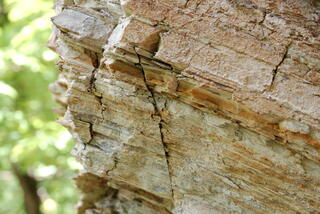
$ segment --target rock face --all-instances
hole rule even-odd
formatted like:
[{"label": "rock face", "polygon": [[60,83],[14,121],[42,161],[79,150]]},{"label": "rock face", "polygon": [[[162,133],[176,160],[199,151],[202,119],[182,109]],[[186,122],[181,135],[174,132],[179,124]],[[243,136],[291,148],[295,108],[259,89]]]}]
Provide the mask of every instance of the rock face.
[{"label": "rock face", "polygon": [[85,169],[75,180],[83,195],[77,213],[162,214],[262,213],[320,213],[320,2],[315,0],[130,0],[57,0],[55,7],[57,15],[51,19],[54,25],[53,35],[47,44],[62,57],[58,63],[59,79],[49,87],[62,108],[56,110],[63,118],[59,121],[70,130],[76,142],[74,152]]}]

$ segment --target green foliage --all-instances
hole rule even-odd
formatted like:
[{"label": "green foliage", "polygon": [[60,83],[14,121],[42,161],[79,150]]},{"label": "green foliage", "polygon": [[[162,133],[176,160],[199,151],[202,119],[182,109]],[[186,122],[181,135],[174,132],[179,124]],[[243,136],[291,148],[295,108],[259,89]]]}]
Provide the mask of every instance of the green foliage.
[{"label": "green foliage", "polygon": [[39,181],[39,191],[42,201],[42,213],[74,213],[74,203],[78,200],[76,191],[71,178],[78,166],[77,162],[69,155],[72,145],[68,132],[55,122],[56,116],[51,110],[55,105],[48,90],[48,84],[54,81],[57,75],[55,65],[56,55],[46,47],[46,41],[50,35],[50,18],[53,14],[53,0],[30,0],[26,1],[16,0],[0,0],[0,122],[0,159],[0,213],[6,213],[13,214],[24,213],[23,206],[23,193],[16,179],[10,171],[10,161],[16,163],[21,170],[35,176]]}]

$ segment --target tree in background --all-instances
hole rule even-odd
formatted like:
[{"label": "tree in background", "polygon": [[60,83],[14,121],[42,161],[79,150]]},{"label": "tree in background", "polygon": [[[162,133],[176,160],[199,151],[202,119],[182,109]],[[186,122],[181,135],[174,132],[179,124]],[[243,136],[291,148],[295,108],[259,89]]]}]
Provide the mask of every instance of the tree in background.
[{"label": "tree in background", "polygon": [[[31,0],[27,1],[13,0],[0,0],[0,134],[0,141],[1,145],[0,154],[0,213],[25,213],[24,203],[30,203],[23,199],[28,193],[23,182],[30,181],[29,190],[39,196],[42,213],[74,213],[74,204],[77,200],[77,193],[71,178],[74,173],[72,170],[78,169],[78,163],[69,155],[72,145],[68,132],[55,122],[56,115],[51,111],[55,105],[48,90],[48,84],[56,79],[55,65],[56,55],[44,45],[50,34],[50,18],[53,14],[52,7],[54,3],[50,0]],[[32,203],[38,203],[36,197]],[[31,197],[26,197],[29,201]]]}]

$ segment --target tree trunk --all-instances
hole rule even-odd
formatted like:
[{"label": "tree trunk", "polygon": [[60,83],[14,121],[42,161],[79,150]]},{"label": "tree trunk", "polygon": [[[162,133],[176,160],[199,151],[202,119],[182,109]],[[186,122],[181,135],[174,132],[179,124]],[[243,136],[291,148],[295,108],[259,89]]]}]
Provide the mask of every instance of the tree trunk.
[{"label": "tree trunk", "polygon": [[320,14],[319,1],[305,0],[242,0],[236,1],[226,0],[57,0],[55,8],[57,13],[52,19],[54,26],[52,38],[47,44],[62,57],[58,63],[60,72],[59,79],[49,87],[62,107],[56,111],[64,118],[59,121],[70,130],[76,143],[74,153],[85,168],[85,172],[78,176],[76,181],[83,194],[82,200],[79,204],[78,213],[99,213],[144,214],[162,213],[171,214],[252,213],[318,213],[320,209]]},{"label": "tree trunk", "polygon": [[41,201],[39,196],[37,192],[37,184],[38,184],[37,180],[33,177],[20,170],[18,166],[13,163],[11,163],[12,170],[14,174],[18,180],[22,190],[23,190],[24,196],[24,202],[25,210],[27,214],[40,214],[40,205]]}]

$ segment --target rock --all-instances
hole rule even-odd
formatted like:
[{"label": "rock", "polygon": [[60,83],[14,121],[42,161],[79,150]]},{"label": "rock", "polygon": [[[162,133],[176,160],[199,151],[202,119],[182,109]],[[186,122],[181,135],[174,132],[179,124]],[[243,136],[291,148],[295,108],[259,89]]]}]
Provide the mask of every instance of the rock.
[{"label": "rock", "polygon": [[303,0],[292,1],[246,0],[235,1],[223,0],[160,0],[83,0],[67,1],[57,0],[55,5],[57,14],[52,20],[54,24],[53,34],[48,45],[61,56],[58,66],[60,72],[58,80],[49,87],[55,99],[62,107],[56,111],[63,116],[58,121],[70,130],[76,144],[73,153],[84,166],[84,170],[75,180],[83,194],[77,210],[78,214],[95,213],[146,214],[150,213],[177,214],[248,213],[318,213],[320,206],[320,89],[319,85],[320,55],[320,5]]},{"label": "rock", "polygon": [[287,120],[283,120],[279,125],[280,129],[286,130],[289,131],[296,133],[305,134],[309,134],[310,130],[308,125],[301,123],[297,121]]}]

